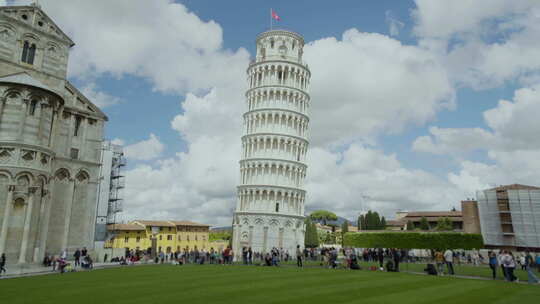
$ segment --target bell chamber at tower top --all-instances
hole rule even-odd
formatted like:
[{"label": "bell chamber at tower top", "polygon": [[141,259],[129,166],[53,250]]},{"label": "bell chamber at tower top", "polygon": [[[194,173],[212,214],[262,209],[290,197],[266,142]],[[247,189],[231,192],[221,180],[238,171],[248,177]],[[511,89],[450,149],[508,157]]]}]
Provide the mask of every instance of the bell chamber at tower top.
[{"label": "bell chamber at tower top", "polygon": [[290,31],[280,30],[271,30],[273,31],[262,32],[257,38],[256,43],[257,49],[256,62],[272,60],[284,60],[302,64],[302,60],[304,43],[303,37],[296,33]]}]

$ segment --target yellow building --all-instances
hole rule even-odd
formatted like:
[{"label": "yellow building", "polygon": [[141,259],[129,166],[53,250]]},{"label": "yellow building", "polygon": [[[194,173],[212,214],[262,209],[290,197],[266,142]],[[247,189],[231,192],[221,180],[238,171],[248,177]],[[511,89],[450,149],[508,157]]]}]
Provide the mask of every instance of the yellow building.
[{"label": "yellow building", "polygon": [[120,248],[144,250],[152,248],[153,239],[156,243],[156,251],[165,253],[184,250],[203,249],[209,250],[209,225],[201,224],[188,221],[159,221],[138,220],[125,224],[115,224],[108,227],[114,233],[114,237],[106,243],[107,248]]}]

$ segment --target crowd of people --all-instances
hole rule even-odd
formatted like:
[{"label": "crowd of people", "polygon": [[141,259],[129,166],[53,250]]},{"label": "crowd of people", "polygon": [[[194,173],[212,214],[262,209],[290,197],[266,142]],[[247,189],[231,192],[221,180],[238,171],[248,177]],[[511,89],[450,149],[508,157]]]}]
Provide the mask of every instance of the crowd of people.
[{"label": "crowd of people", "polygon": [[[243,265],[278,266],[283,262],[287,262],[295,260],[298,267],[303,267],[305,261],[311,260],[324,267],[334,268],[360,269],[359,261],[365,262],[373,270],[385,270],[391,272],[400,272],[400,264],[406,262],[420,263],[424,262],[428,264],[425,270],[428,274],[439,275],[455,275],[454,264],[468,264],[478,266],[488,264],[492,272],[492,278],[496,280],[499,269],[505,280],[512,282],[519,281],[514,272],[517,267],[528,273],[528,283],[539,283],[539,279],[533,270],[540,272],[540,254],[533,255],[529,252],[515,254],[508,250],[496,251],[489,251],[485,256],[478,251],[444,250],[424,251],[428,254],[418,254],[414,251],[394,248],[370,248],[360,249],[348,248],[338,249],[334,247],[308,248],[301,249],[298,245],[293,255],[281,248],[273,248],[267,253],[253,251],[251,247],[243,247],[239,256]],[[233,263],[234,254],[230,246],[222,250],[188,249],[165,253],[161,251],[153,255],[150,248],[146,250],[126,250],[124,256],[114,257],[109,262],[130,265],[139,262],[147,263],[151,261],[157,264],[171,263],[176,265],[195,264],[215,264],[228,265]],[[58,255],[45,255],[42,265],[60,273],[93,268],[93,261],[86,248],[74,250],[72,257],[68,262],[68,251],[64,250]],[[5,273],[6,257],[4,253],[0,257],[0,274]],[[104,263],[108,260],[107,254],[104,255]]]},{"label": "crowd of people", "polygon": [[92,257],[88,253],[88,251],[85,246],[81,249],[77,248],[73,254],[73,258],[72,262],[68,261],[68,250],[66,249],[62,251],[59,255],[45,255],[45,256],[41,264],[46,267],[52,267],[52,272],[57,271],[61,273],[68,272],[72,272],[78,269],[83,269],[88,270],[93,268],[93,261]]}]

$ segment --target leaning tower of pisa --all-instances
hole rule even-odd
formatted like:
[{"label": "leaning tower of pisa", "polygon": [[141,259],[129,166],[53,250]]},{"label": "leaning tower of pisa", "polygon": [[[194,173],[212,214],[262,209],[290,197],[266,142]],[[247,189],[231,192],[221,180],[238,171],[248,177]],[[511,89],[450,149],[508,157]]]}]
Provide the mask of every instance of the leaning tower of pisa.
[{"label": "leaning tower of pisa", "polygon": [[242,153],[240,163],[241,178],[238,188],[238,198],[233,221],[233,250],[237,258],[241,256],[242,247],[251,247],[254,252],[267,252],[274,248],[281,248],[294,256],[297,244],[303,248],[305,227],[304,222],[304,208],[306,193],[303,187],[307,167],[305,163],[308,146],[308,112],[310,101],[308,90],[310,78],[310,70],[302,61],[304,38],[296,33],[283,30],[272,30],[260,34],[256,40],[256,59],[248,66],[247,73],[249,88],[246,93],[247,112],[244,113],[244,134],[242,138]]}]

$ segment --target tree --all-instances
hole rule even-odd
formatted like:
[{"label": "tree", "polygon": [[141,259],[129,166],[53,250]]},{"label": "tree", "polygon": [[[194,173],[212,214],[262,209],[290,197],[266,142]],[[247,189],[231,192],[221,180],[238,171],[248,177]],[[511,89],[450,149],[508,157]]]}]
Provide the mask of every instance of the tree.
[{"label": "tree", "polygon": [[425,231],[430,230],[430,227],[426,217],[422,217],[420,221],[420,229]]},{"label": "tree", "polygon": [[315,248],[319,246],[319,238],[317,230],[315,223],[314,224],[308,216],[305,221],[306,230],[305,235],[305,244],[304,244],[306,248]]},{"label": "tree", "polygon": [[343,244],[344,236],[349,230],[348,231],[349,224],[347,220],[346,220],[342,223],[341,228],[341,234],[342,246]]},{"label": "tree", "polygon": [[448,217],[441,217],[443,218],[439,218],[437,223],[436,230],[439,231],[449,231],[453,230],[453,225],[451,221]]},{"label": "tree", "polygon": [[407,222],[406,229],[407,231],[411,231],[415,229],[413,222],[410,220],[408,221]]},{"label": "tree", "polygon": [[333,221],[337,220],[337,215],[329,211],[323,210],[318,210],[316,211],[315,211],[310,214],[310,218],[315,221],[322,223],[323,225],[327,225],[328,220],[329,221]]},{"label": "tree", "polygon": [[367,230],[366,220],[364,215],[360,215],[358,218],[358,229],[361,230]]},{"label": "tree", "polygon": [[386,222],[386,220],[384,216],[381,219],[380,228],[381,230],[385,230],[387,225]]}]

